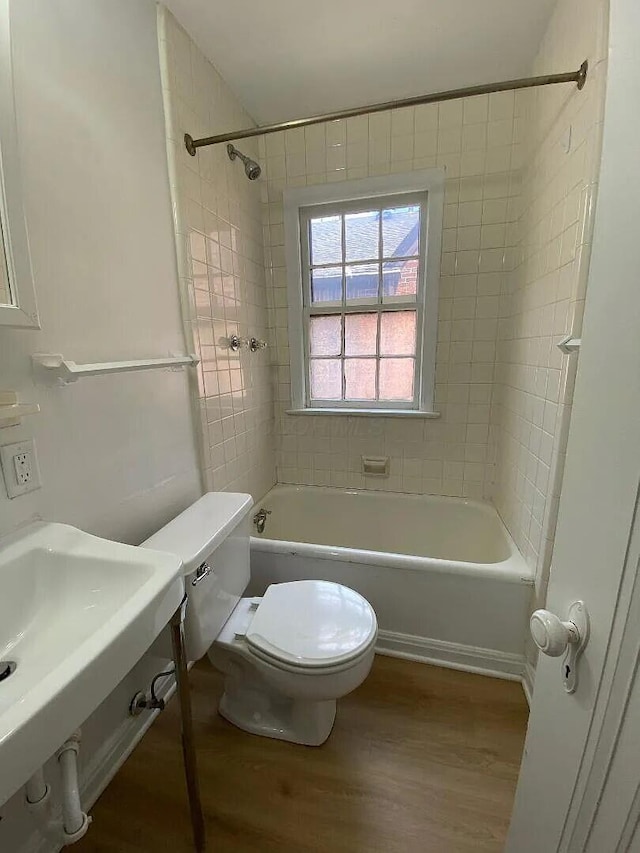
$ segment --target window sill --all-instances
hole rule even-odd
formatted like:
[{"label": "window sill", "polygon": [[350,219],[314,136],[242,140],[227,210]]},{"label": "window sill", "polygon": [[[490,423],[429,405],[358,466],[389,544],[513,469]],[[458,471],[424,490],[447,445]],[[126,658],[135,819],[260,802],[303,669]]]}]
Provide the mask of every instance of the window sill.
[{"label": "window sill", "polygon": [[334,415],[354,417],[383,417],[406,418],[436,419],[441,416],[439,412],[405,409],[360,409],[338,408],[328,408],[320,407],[318,408],[290,409],[286,410],[286,415],[329,415],[334,416]]}]

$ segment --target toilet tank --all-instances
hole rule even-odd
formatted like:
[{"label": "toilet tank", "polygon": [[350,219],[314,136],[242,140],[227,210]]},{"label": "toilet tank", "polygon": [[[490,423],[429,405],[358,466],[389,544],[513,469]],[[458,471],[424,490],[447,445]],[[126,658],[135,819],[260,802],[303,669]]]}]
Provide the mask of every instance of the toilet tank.
[{"label": "toilet tank", "polygon": [[204,656],[245,591],[250,579],[250,512],[254,504],[251,496],[246,494],[212,492],[206,494],[144,542],[141,547],[168,552],[180,557],[184,565],[185,587],[188,598],[185,626],[186,653],[189,660],[194,661]]}]

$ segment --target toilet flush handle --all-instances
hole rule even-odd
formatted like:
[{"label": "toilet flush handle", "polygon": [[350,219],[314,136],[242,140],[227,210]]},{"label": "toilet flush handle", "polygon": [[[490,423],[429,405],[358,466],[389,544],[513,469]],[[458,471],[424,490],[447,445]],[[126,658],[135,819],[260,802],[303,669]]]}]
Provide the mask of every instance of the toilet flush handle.
[{"label": "toilet flush handle", "polygon": [[191,582],[192,586],[195,587],[209,575],[212,574],[213,570],[205,560],[198,568],[194,577]]}]

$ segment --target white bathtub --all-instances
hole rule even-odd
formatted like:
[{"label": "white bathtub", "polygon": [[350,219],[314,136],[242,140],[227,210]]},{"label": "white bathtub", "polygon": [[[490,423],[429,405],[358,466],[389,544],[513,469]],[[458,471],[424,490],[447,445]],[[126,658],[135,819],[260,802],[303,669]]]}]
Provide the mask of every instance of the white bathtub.
[{"label": "white bathtub", "polygon": [[375,608],[380,628],[378,651],[504,677],[521,678],[524,666],[523,654],[533,582],[532,574],[492,505],[464,499],[315,487],[275,486],[255,507],[270,510],[262,536],[254,526],[251,542],[251,595],[260,595],[269,583],[314,578],[338,581],[362,593]]}]

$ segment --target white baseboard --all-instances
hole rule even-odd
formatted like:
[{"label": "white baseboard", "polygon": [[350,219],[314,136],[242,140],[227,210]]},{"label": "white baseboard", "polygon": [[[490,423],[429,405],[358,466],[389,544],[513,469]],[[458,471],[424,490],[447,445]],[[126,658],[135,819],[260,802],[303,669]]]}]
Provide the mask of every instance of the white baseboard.
[{"label": "white baseboard", "polygon": [[375,651],[380,654],[422,662],[444,667],[510,680],[523,681],[525,670],[525,660],[524,656],[455,643],[436,640],[412,635],[380,630]]},{"label": "white baseboard", "polygon": [[522,679],[523,688],[529,707],[531,707],[533,690],[535,678],[535,668],[528,659],[526,660]]},{"label": "white baseboard", "polygon": [[[124,723],[117,732],[93,758],[89,766],[82,789],[84,807],[88,810],[92,807],[126,761],[161,712],[160,710],[144,711],[140,717],[132,718]],[[167,703],[176,691],[176,681],[171,679],[167,687],[158,691],[159,697]]]}]

